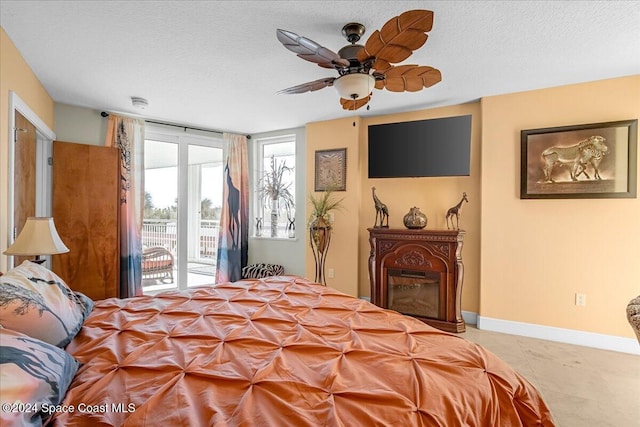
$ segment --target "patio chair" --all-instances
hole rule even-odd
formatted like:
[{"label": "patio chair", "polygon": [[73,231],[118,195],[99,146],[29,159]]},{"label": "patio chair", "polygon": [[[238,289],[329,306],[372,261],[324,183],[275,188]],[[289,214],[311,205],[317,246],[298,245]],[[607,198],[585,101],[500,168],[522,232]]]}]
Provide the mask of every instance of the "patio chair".
[{"label": "patio chair", "polygon": [[171,284],[173,280],[174,258],[170,251],[163,247],[151,247],[143,250],[142,265],[142,279],[159,279],[163,281],[169,279]]}]

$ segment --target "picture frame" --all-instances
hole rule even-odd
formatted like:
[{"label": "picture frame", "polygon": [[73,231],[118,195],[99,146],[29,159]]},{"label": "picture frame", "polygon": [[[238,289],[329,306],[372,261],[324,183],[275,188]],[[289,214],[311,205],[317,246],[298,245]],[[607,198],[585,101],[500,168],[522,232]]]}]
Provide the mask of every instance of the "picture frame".
[{"label": "picture frame", "polygon": [[637,178],[637,147],[638,119],[526,130],[521,130],[521,160],[520,199],[603,198],[636,198]]},{"label": "picture frame", "polygon": [[346,148],[339,148],[341,149],[319,150],[315,151],[315,183],[314,187],[316,192],[329,190],[336,191],[346,191],[346,160]]}]

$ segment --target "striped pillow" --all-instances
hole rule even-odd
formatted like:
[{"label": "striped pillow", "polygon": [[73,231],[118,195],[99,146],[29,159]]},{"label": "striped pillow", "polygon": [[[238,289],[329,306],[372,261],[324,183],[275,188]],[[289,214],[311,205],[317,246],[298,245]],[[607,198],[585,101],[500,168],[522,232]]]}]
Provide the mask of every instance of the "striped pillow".
[{"label": "striped pillow", "polygon": [[242,268],[242,278],[244,279],[253,278],[258,279],[273,276],[284,275],[284,267],[280,265],[274,264],[259,263],[246,266]]}]

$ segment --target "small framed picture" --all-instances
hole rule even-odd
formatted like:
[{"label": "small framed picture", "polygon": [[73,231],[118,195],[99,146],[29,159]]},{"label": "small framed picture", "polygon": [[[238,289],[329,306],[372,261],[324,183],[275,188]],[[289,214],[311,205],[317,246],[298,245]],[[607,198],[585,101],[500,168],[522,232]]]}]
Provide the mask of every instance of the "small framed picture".
[{"label": "small framed picture", "polygon": [[637,185],[636,167],[637,159],[637,120],[632,120],[527,130],[521,130],[521,172],[520,199],[561,198],[635,198]]},{"label": "small framed picture", "polygon": [[346,191],[346,147],[341,149],[321,150],[315,152],[315,191],[324,191],[330,189],[334,191]]}]

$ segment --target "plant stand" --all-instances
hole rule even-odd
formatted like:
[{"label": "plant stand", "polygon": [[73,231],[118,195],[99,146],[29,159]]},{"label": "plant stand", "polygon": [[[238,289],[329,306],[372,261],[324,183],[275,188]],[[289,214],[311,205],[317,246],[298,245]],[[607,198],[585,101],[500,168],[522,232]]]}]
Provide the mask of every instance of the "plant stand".
[{"label": "plant stand", "polygon": [[315,262],[315,281],[326,286],[325,273],[324,274],[326,257],[331,239],[331,226],[321,217],[319,217],[310,223],[309,229],[310,235],[310,240]]}]

